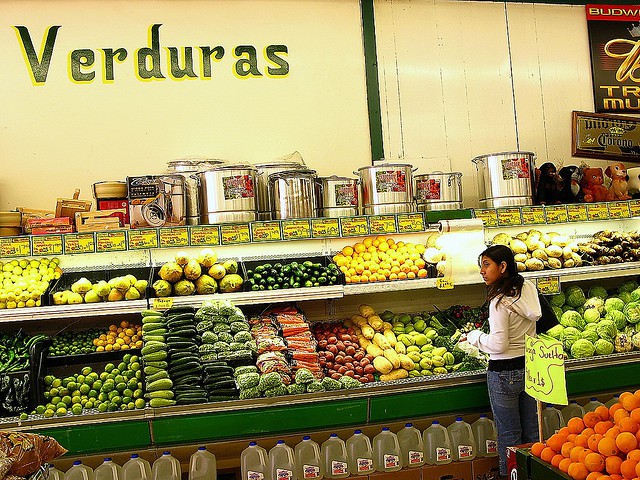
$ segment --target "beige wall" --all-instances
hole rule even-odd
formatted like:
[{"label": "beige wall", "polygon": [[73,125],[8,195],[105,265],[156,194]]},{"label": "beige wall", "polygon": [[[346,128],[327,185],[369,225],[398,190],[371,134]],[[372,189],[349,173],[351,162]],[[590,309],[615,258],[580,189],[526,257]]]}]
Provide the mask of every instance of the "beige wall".
[{"label": "beige wall", "polygon": [[[266,161],[297,150],[320,175],[345,174],[370,162],[370,153],[359,3],[353,0],[267,0],[183,0],[179,1],[113,0],[53,0],[47,1],[7,0],[0,2],[0,90],[2,94],[0,121],[0,210],[18,207],[53,208],[57,197],[68,197],[79,186],[82,198],[91,198],[91,184],[97,181],[123,179],[127,176],[162,172],[167,161],[191,155],[255,162]],[[274,44],[287,44],[290,72],[285,78],[238,78],[234,73],[233,49],[238,45],[252,45],[257,49],[259,70],[265,73],[264,47]],[[213,64],[211,79],[169,79],[166,46],[194,46],[194,64],[198,65],[197,46],[224,46],[226,53],[221,61]],[[102,82],[103,68],[98,64],[94,82],[74,83],[70,78],[68,60],[71,50],[92,49],[100,65],[102,48],[126,48],[129,57],[115,66],[114,82]],[[47,81],[34,87],[14,27],[27,26],[39,56],[46,28],[60,24]],[[160,23],[161,62],[165,80],[141,81],[136,77],[135,50],[149,45],[149,27]]]}]

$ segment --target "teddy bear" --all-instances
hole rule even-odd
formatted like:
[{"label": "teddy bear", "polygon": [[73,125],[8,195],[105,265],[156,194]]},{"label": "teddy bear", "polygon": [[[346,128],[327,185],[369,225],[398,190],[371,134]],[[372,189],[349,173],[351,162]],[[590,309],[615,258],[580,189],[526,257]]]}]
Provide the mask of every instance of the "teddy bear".
[{"label": "teddy bear", "polygon": [[587,167],[583,169],[583,176],[581,184],[582,192],[584,196],[584,202],[594,202],[609,201],[613,199],[613,195],[609,191],[603,184],[604,182],[604,177],[602,169],[598,167]]},{"label": "teddy bear", "polygon": [[629,177],[628,182],[628,194],[630,194],[633,199],[640,199],[640,167],[633,167],[628,169],[627,173]]},{"label": "teddy bear", "polygon": [[613,197],[613,200],[627,200],[631,198],[628,193],[628,177],[626,168],[624,164],[618,162],[608,166],[605,170],[605,175],[611,179],[611,183],[609,187],[609,191]]},{"label": "teddy bear", "polygon": [[560,191],[557,174],[556,166],[552,163],[546,162],[538,169],[536,169],[536,181],[535,204],[542,205],[548,205],[560,203],[559,195]]},{"label": "teddy bear", "polygon": [[582,177],[582,171],[577,165],[570,165],[561,168],[559,172],[559,176],[561,180],[561,188],[559,196],[561,203],[575,203],[583,201],[582,197],[580,184]]}]

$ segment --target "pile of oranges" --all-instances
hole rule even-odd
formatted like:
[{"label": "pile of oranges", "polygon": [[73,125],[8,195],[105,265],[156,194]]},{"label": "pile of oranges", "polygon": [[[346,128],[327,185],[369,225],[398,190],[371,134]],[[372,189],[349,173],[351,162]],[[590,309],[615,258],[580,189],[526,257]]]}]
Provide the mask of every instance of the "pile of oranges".
[{"label": "pile of oranges", "polygon": [[380,235],[375,237],[367,237],[351,246],[347,245],[333,257],[333,261],[345,275],[346,283],[358,283],[381,282],[392,280],[402,280],[428,277],[425,260],[421,257],[426,249],[425,245],[400,241],[396,242],[393,238]]},{"label": "pile of oranges", "polygon": [[142,326],[138,324],[133,324],[125,320],[118,325],[114,324],[110,325],[107,333],[101,335],[93,340],[93,344],[96,348],[96,352],[109,351],[115,351],[142,348],[143,344],[142,335]]},{"label": "pile of oranges", "polygon": [[618,402],[610,407],[600,406],[595,411],[586,413],[582,418],[578,417],[571,418],[564,427],[550,437],[545,443],[537,442],[532,445],[530,453],[566,473],[575,480],[639,480],[640,473],[640,389],[634,393],[625,392],[620,395]]}]

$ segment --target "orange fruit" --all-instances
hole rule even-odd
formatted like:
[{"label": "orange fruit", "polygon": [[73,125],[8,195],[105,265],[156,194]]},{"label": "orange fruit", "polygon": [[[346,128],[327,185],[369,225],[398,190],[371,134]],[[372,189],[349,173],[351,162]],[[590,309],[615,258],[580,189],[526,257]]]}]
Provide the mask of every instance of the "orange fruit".
[{"label": "orange fruit", "polygon": [[588,437],[595,433],[594,429],[590,427],[586,427],[581,434],[581,435],[585,435]]},{"label": "orange fruit", "polygon": [[605,432],[605,437],[609,437],[614,439],[619,435],[617,434],[621,433],[620,429],[618,426],[614,426],[608,430],[606,434]]},{"label": "orange fruit", "polygon": [[587,450],[583,447],[579,446],[575,446],[571,451],[569,457],[570,458],[572,462],[578,462],[579,460],[579,455],[585,450]]},{"label": "orange fruit", "polygon": [[577,438],[577,434],[573,433],[569,433],[571,434],[567,435],[567,440],[571,442],[575,442],[576,436]]},{"label": "orange fruit", "polygon": [[545,447],[544,443],[540,442],[536,442],[530,447],[531,454],[539,458],[542,451]]},{"label": "orange fruit", "polygon": [[565,473],[567,473],[569,467],[572,463],[570,459],[568,458],[564,458],[559,464],[558,469]]},{"label": "orange fruit", "polygon": [[586,479],[587,480],[595,480],[603,477],[603,474],[600,472],[592,471],[594,472],[590,472]]},{"label": "orange fruit", "polygon": [[575,480],[586,480],[587,476],[588,476],[589,472],[584,464],[578,462],[574,462],[569,465],[567,473]]},{"label": "orange fruit", "polygon": [[627,453],[626,458],[629,459],[640,462],[640,449],[635,449]]},{"label": "orange fruit", "polygon": [[609,429],[613,427],[615,425],[609,420],[605,420],[607,421],[601,421],[596,424],[594,428],[595,433],[605,435]]},{"label": "orange fruit", "polygon": [[566,436],[561,435],[557,433],[552,435],[551,436],[548,440],[547,439],[546,445],[551,448],[558,454],[561,450],[562,446],[566,441],[567,440]]},{"label": "orange fruit", "polygon": [[559,467],[559,463],[565,458],[560,454],[556,454],[551,460],[551,462],[550,462],[553,467],[557,468]]},{"label": "orange fruit", "polygon": [[565,426],[561,428],[556,432],[561,435],[567,436],[570,434],[569,429]]},{"label": "orange fruit", "polygon": [[630,418],[635,421],[635,422],[640,423],[640,408],[636,408],[630,412]]},{"label": "orange fruit", "polygon": [[576,446],[581,446],[587,448],[588,448],[588,442],[589,436],[582,434],[578,434],[580,435],[577,435],[574,442]]},{"label": "orange fruit", "polygon": [[576,446],[571,442],[568,441],[563,444],[560,452],[565,458],[569,458],[570,456],[571,449],[572,449]]},{"label": "orange fruit", "polygon": [[598,422],[602,420],[602,418],[594,411],[590,411],[592,412],[588,412],[583,416],[583,420],[586,427],[595,427],[595,426]]},{"label": "orange fruit", "polygon": [[601,420],[608,420],[610,416],[608,407],[607,407],[603,405],[598,407],[597,407],[594,412],[599,416]]},{"label": "orange fruit", "polygon": [[621,403],[619,402],[618,402],[609,407],[609,413],[611,418],[613,417],[616,411],[623,408]]},{"label": "orange fruit", "polygon": [[620,420],[618,424],[619,427],[622,432],[629,432],[634,434],[639,430],[639,426],[638,423],[629,417],[625,417]]},{"label": "orange fruit", "polygon": [[548,463],[550,463],[552,458],[556,455],[556,452],[550,447],[546,447],[541,451],[540,458],[540,459]]},{"label": "orange fruit", "polygon": [[595,452],[593,452],[587,448],[585,448],[578,456],[578,462],[583,463],[584,465],[587,455],[588,455]]},{"label": "orange fruit", "polygon": [[605,460],[603,456],[598,453],[591,452],[586,455],[584,462],[585,465],[590,472],[602,472],[605,467]]},{"label": "orange fruit", "polygon": [[605,459],[605,469],[609,475],[620,474],[620,466],[623,460],[617,456],[610,456]]},{"label": "orange fruit", "polygon": [[636,476],[640,477],[640,461],[636,466],[635,470]]},{"label": "orange fruit", "polygon": [[598,452],[607,457],[614,456],[620,454],[619,449],[616,444],[616,440],[613,438],[605,436],[605,437],[601,439],[598,445]]},{"label": "orange fruit", "polygon": [[633,479],[636,475],[635,473],[636,467],[638,463],[632,460],[624,460],[620,466],[620,472],[623,477],[624,478],[629,480]]},{"label": "orange fruit", "polygon": [[629,417],[629,412],[623,408],[619,408],[614,414],[613,419],[615,424],[619,424],[620,420],[623,418]]},{"label": "orange fruit", "polygon": [[637,448],[638,442],[634,434],[629,432],[621,432],[615,439],[615,443],[618,449],[625,454]]},{"label": "orange fruit", "polygon": [[585,423],[583,422],[582,418],[578,417],[572,417],[567,423],[567,427],[571,433],[579,434],[583,431],[585,427]]},{"label": "orange fruit", "polygon": [[596,433],[595,433],[589,437],[588,444],[589,449],[595,452],[599,451],[598,450],[598,444],[603,437],[604,439],[604,435]]},{"label": "orange fruit", "polygon": [[625,395],[620,397],[619,401],[622,405],[624,409],[630,412],[635,409],[640,407],[640,397],[638,397],[633,394],[628,394],[630,395]]}]

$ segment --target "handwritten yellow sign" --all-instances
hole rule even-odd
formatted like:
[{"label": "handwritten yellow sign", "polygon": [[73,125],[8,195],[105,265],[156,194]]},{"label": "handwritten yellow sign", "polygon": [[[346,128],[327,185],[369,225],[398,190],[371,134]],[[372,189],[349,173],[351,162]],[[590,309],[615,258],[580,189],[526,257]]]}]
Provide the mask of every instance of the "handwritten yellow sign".
[{"label": "handwritten yellow sign", "polygon": [[545,294],[555,294],[560,293],[560,276],[547,276],[545,277],[540,277],[536,279],[536,285],[540,293]]},{"label": "handwritten yellow sign", "polygon": [[153,301],[152,308],[155,310],[167,310],[173,307],[173,298],[164,297],[162,298],[154,298]]},{"label": "handwritten yellow sign", "polygon": [[251,225],[251,237],[253,242],[263,242],[278,241],[282,240],[280,228],[280,223],[276,221],[270,222],[253,222]]},{"label": "handwritten yellow sign", "polygon": [[629,204],[631,215],[632,217],[636,217],[640,216],[640,200],[631,200],[630,199]]},{"label": "handwritten yellow sign", "polygon": [[397,214],[398,232],[403,233],[420,232],[425,230],[425,222],[424,217],[422,213],[410,213],[406,214]]},{"label": "handwritten yellow sign", "polygon": [[522,220],[521,213],[519,208],[498,208],[497,211],[497,220],[499,226],[513,226],[522,224]]},{"label": "handwritten yellow sign", "polygon": [[568,405],[565,372],[565,356],[562,345],[559,341],[543,334],[537,337],[526,336],[525,345],[525,390],[527,394],[543,402],[559,405]]},{"label": "handwritten yellow sign", "polygon": [[127,251],[127,244],[126,240],[127,236],[125,231],[103,231],[99,232],[96,232],[96,252],[108,252]]},{"label": "handwritten yellow sign", "polygon": [[454,287],[454,283],[451,277],[438,277],[436,280],[436,288],[442,290],[446,290],[453,289]]},{"label": "handwritten yellow sign", "polygon": [[545,221],[544,208],[542,207],[527,207],[523,206],[521,208],[522,224],[529,225],[544,224],[546,220]]},{"label": "handwritten yellow sign", "polygon": [[567,206],[568,220],[571,222],[578,222],[587,221],[587,206],[584,204],[572,204]]},{"label": "handwritten yellow sign", "polygon": [[382,234],[397,233],[396,225],[395,216],[391,215],[381,215],[377,216],[369,216],[369,228],[371,234]]},{"label": "handwritten yellow sign", "polygon": [[606,203],[595,203],[587,205],[587,214],[588,220],[604,220],[609,218],[609,213],[608,208]]},{"label": "handwritten yellow sign", "polygon": [[205,246],[216,246],[220,244],[220,231],[218,226],[194,226],[189,228],[190,245],[202,247]]},{"label": "handwritten yellow sign", "polygon": [[483,221],[485,227],[498,227],[498,222],[497,211],[494,209],[473,209],[474,217]]},{"label": "handwritten yellow sign", "polygon": [[0,238],[0,257],[6,257],[29,256],[31,253],[31,245],[29,237],[8,237],[4,238]]},{"label": "handwritten yellow sign", "polygon": [[60,255],[63,251],[62,235],[42,235],[32,237],[32,247],[34,256],[47,255]]},{"label": "handwritten yellow sign", "polygon": [[554,205],[545,207],[545,212],[547,223],[561,223],[568,222],[568,216],[567,209],[565,205]]},{"label": "handwritten yellow sign", "polygon": [[189,234],[188,227],[167,227],[159,230],[159,243],[161,248],[180,247],[184,247],[189,246]]},{"label": "handwritten yellow sign", "polygon": [[221,241],[222,245],[250,243],[251,239],[249,224],[227,224],[220,226],[221,232]]},{"label": "handwritten yellow sign", "polygon": [[610,218],[616,219],[621,218],[629,218],[631,215],[630,210],[629,203],[624,201],[617,202],[613,202],[609,203],[609,214]]},{"label": "handwritten yellow sign", "polygon": [[79,233],[77,234],[67,234],[63,236],[64,248],[64,254],[78,254],[95,253],[95,241],[93,233]]},{"label": "handwritten yellow sign", "polygon": [[312,226],[312,237],[316,238],[339,237],[340,235],[339,223],[338,219],[330,218],[318,218],[311,220]]},{"label": "handwritten yellow sign", "polygon": [[128,246],[129,250],[134,250],[154,248],[158,248],[158,231],[155,229],[133,229],[129,231],[128,238]]},{"label": "handwritten yellow sign", "polygon": [[297,219],[293,220],[282,220],[282,232],[283,240],[290,240],[311,239],[311,225],[310,220],[306,219]]},{"label": "handwritten yellow sign", "polygon": [[344,217],[340,219],[340,224],[341,234],[343,237],[356,236],[363,236],[369,233],[368,223],[366,217]]}]

